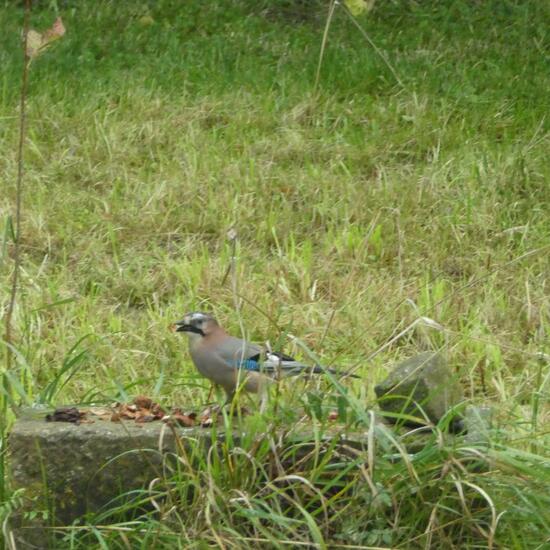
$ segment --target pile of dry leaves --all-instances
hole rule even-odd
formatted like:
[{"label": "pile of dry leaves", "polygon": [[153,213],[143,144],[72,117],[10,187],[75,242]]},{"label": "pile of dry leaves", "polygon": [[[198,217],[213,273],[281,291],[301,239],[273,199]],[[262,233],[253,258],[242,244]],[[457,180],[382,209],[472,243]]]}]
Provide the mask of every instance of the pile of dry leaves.
[{"label": "pile of dry leaves", "polygon": [[184,427],[200,426],[205,427],[211,426],[218,418],[218,408],[207,408],[199,415],[195,412],[185,412],[180,408],[176,407],[167,412],[157,403],[145,396],[137,396],[132,403],[115,403],[110,406],[102,407],[91,407],[80,409],[74,407],[58,408],[53,413],[46,416],[46,422],[69,422],[77,424],[86,423],[92,423],[96,420],[103,421],[118,422],[131,420],[138,424],[160,421]]}]

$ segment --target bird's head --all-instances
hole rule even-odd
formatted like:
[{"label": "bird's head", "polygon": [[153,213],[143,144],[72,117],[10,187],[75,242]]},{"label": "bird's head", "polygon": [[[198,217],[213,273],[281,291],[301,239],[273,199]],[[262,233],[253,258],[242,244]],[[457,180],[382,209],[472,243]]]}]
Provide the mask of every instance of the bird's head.
[{"label": "bird's head", "polygon": [[193,312],[185,315],[181,320],[174,323],[176,333],[177,332],[185,332],[190,339],[199,339],[211,333],[219,327],[219,324],[213,316],[209,314],[201,312]]}]

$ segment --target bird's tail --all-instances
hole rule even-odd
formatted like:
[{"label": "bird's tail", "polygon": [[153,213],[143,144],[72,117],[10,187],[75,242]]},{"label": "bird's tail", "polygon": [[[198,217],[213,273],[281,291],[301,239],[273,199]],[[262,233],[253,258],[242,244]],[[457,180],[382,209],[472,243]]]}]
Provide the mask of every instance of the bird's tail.
[{"label": "bird's tail", "polygon": [[342,377],[361,378],[357,375],[346,371],[343,371],[329,367],[324,367],[321,365],[316,365],[313,367],[305,367],[315,374],[322,374],[328,372],[336,376]]},{"label": "bird's tail", "polygon": [[312,366],[300,362],[289,356],[276,352],[271,352],[266,354],[266,359],[262,364],[264,370],[272,372],[281,372],[287,375],[312,374],[326,374],[327,372],[336,376],[343,377],[361,378],[354,374],[317,364]]}]

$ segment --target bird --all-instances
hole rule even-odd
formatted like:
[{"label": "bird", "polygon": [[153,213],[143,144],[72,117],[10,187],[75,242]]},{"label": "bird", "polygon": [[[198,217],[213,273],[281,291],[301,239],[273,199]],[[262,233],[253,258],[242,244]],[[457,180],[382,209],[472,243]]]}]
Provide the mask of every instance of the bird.
[{"label": "bird", "polygon": [[187,334],[189,342],[189,351],[193,362],[200,374],[225,390],[227,397],[227,402],[231,402],[240,384],[246,392],[261,393],[278,375],[295,375],[303,373],[319,374],[328,372],[332,374],[342,374],[335,370],[317,365],[306,365],[285,354],[265,349],[260,346],[230,335],[220,325],[213,315],[202,312],[190,312],[173,324],[175,332],[183,332]]}]

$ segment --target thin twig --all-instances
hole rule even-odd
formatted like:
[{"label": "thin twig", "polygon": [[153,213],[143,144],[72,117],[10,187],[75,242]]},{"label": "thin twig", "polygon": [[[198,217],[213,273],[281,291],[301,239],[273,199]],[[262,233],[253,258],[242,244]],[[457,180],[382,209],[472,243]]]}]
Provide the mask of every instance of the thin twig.
[{"label": "thin twig", "polygon": [[16,184],[16,198],[14,244],[14,263],[10,295],[5,317],[6,366],[6,372],[11,370],[12,357],[13,353],[12,348],[13,344],[12,339],[12,320],[17,292],[20,267],[20,239],[22,188],[24,169],[24,148],[26,125],[26,101],[28,85],[28,73],[30,59],[27,54],[27,47],[31,7],[31,0],[26,0],[25,5],[23,29],[23,68],[20,99],[19,134],[19,140],[17,158],[17,164],[18,168]]},{"label": "thin twig", "polygon": [[[7,394],[8,384],[7,374],[11,369],[13,349],[11,325],[16,296],[20,263],[20,231],[21,203],[23,172],[23,156],[25,136],[26,110],[25,112],[28,78],[29,59],[27,55],[27,41],[30,22],[31,0],[26,0],[25,4],[23,28],[23,68],[20,99],[19,132],[19,142],[17,158],[18,170],[16,184],[16,201],[14,243],[14,264],[11,290],[7,309],[5,314],[6,374],[1,377],[0,383]],[[9,399],[4,399],[0,413],[0,438],[4,437],[7,427],[6,412]],[[6,485],[0,479],[0,502],[4,502]],[[0,457],[0,476],[5,470],[5,453],[1,452]],[[0,539],[0,549],[5,548],[3,543]],[[12,547],[12,540],[8,539],[8,545]]]},{"label": "thin twig", "polygon": [[379,49],[366,32],[359,24],[356,19],[344,3],[340,4],[343,8],[346,14],[371,46],[384,62],[396,80],[399,85],[404,89],[406,88],[405,86],[397,74],[397,73],[383,52]]},{"label": "thin twig", "polygon": [[333,16],[336,4],[336,0],[332,0],[330,5],[321,44],[321,46],[316,74],[314,85],[314,91],[317,91],[320,78],[320,74],[328,37],[328,34]]}]

